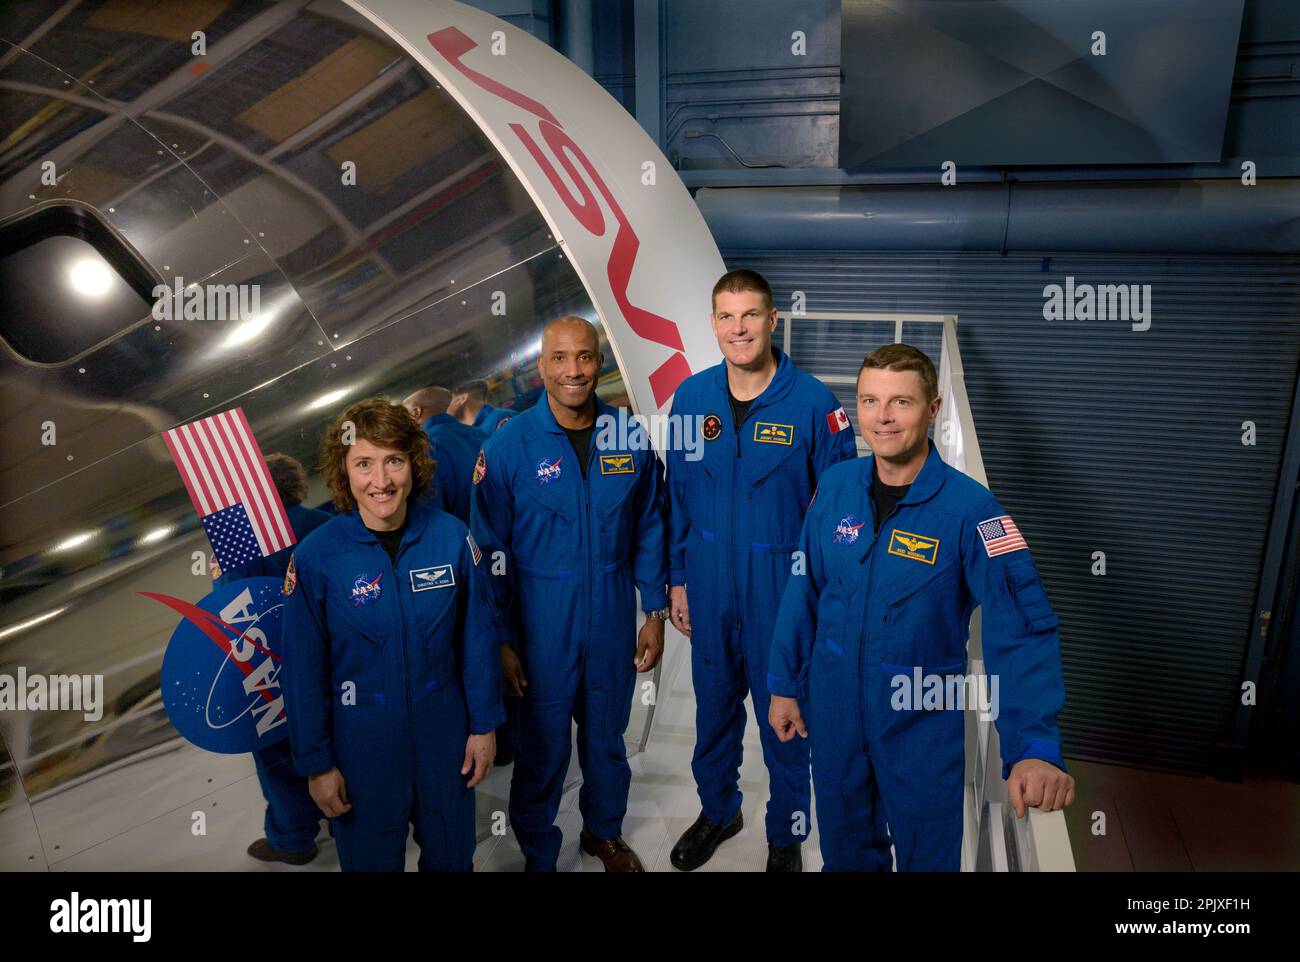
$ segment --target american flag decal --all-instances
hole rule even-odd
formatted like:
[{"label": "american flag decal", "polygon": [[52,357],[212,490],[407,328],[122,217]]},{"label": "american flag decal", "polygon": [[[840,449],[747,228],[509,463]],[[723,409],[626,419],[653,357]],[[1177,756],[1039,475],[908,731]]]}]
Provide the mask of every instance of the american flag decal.
[{"label": "american flag decal", "polygon": [[979,523],[977,527],[987,554],[990,558],[1006,553],[1027,548],[1027,544],[1010,516],[1002,516],[988,519]]},{"label": "american flag decal", "polygon": [[297,543],[258,444],[240,407],[166,431],[162,434],[222,570],[232,570]]},{"label": "american flag decal", "polygon": [[482,556],[481,551],[477,545],[471,534],[467,532],[466,539],[471,551],[473,562],[476,566],[480,563]]}]

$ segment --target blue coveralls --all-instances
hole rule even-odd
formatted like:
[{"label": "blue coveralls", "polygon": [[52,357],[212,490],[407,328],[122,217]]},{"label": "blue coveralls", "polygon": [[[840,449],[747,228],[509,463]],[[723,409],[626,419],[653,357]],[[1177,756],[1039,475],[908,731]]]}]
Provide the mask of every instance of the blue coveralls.
[{"label": "blue coveralls", "polygon": [[355,509],[323,526],[298,545],[286,583],[284,667],[286,709],[296,769],[307,777],[339,767],[352,809],[333,821],[343,871],[401,871],[404,866],[408,822],[414,824],[421,871],[470,871],[475,843],[474,800],[461,769],[469,733],[490,733],[502,720],[500,638],[486,585],[486,573],[465,526],[447,513],[411,499],[395,565]]},{"label": "blue coveralls", "polygon": [[472,426],[477,428],[489,435],[493,434],[505,423],[517,414],[513,410],[496,408],[490,404],[484,403],[483,407],[477,412]]},{"label": "blue coveralls", "polygon": [[430,454],[437,464],[433,487],[435,504],[468,525],[470,514],[471,478],[477,454],[488,436],[484,430],[465,425],[450,415],[443,413],[427,419],[422,426],[430,440]]},{"label": "blue coveralls", "polygon": [[[308,792],[307,781],[293,769],[289,739],[285,738],[267,747],[253,752],[257,775],[267,806],[264,818],[264,834],[271,848],[284,852],[299,853],[312,851],[323,813]],[[223,574],[213,584],[218,587],[243,579],[262,576],[284,579],[295,546],[291,546]],[[300,542],[312,531],[331,520],[331,514],[302,506],[299,502],[287,502],[285,509],[296,542]]]},{"label": "blue coveralls", "polygon": [[751,691],[771,787],[766,816],[766,836],[771,844],[787,845],[802,841],[811,823],[808,746],[802,740],[781,744],[766,722],[769,701],[767,674],[773,627],[801,523],[819,477],[831,464],[857,456],[853,433],[846,421],[833,420],[841,405],[828,388],[793,365],[785,354],[774,349],[779,364],[770,385],[752,402],[738,432],[730,404],[725,362],[686,379],[675,392],[673,415],[706,417],[702,459],[689,462],[681,444],[670,444],[667,475],[670,501],[670,585],[686,584],[691,625],[692,676],[696,700],[696,742],[692,767],[705,819],[716,825],[728,824],[740,809],[739,769],[742,760],[746,694]]},{"label": "blue coveralls", "polygon": [[982,606],[982,643],[986,674],[999,677],[996,725],[1001,739],[1004,779],[1018,760],[1037,757],[1064,769],[1056,720],[1064,698],[1056,618],[1028,549],[1013,538],[1014,524],[988,489],[946,464],[933,446],[907,494],[888,514],[874,537],[873,457],[838,466],[823,476],[800,538],[807,576],[792,576],[783,598],[771,653],[769,687],[774,694],[797,697],[809,732],[819,832],[826,871],[889,871],[891,836],[900,870],[958,871],[963,827],[964,723],[962,712],[937,701],[927,708],[914,704],[914,677],[965,675],[969,618],[977,605]]},{"label": "blue coveralls", "polygon": [[502,551],[506,575],[491,578],[499,611],[505,614],[528,683],[520,703],[509,811],[529,871],[554,871],[563,836],[555,823],[571,752],[571,720],[576,720],[579,760],[584,777],[578,803],[587,829],[599,840],[620,836],[631,776],[623,740],[635,687],[636,616],[634,587],[640,590],[644,611],[667,607],[664,506],[660,463],[642,433],[622,439],[630,445],[602,447],[601,423],[617,413],[596,398],[597,427],[591,438],[585,482],[572,446],[544,396],[537,405],[514,417],[486,442],[476,473],[471,525],[489,563]]}]

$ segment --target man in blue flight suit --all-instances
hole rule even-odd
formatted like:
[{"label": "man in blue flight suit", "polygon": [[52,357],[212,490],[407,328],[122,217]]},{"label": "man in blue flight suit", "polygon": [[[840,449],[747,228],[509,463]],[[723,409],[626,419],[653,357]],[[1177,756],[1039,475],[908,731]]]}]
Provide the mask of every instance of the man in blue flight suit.
[{"label": "man in blue flight suit", "polygon": [[402,403],[428,435],[431,455],[436,467],[432,495],[438,506],[468,525],[470,514],[471,477],[478,452],[488,437],[485,431],[462,423],[447,412],[452,399],[452,393],[444,387],[430,386],[413,393]]},{"label": "man in blue flight suit", "polygon": [[[576,721],[579,758],[584,780],[578,800],[583,822],[581,850],[600,859],[607,871],[643,871],[640,861],[621,836],[631,777],[623,736],[629,719],[637,671],[651,671],[663,651],[663,620],[667,613],[664,506],[660,465],[644,434],[610,430],[619,416],[594,394],[603,361],[595,328],[583,318],[565,316],[549,323],[543,333],[538,369],[547,393],[535,406],[513,418],[486,443],[475,468],[472,527],[492,565],[495,606],[507,619],[513,642],[503,653],[507,690],[521,693],[509,811],[529,871],[554,871],[563,838],[555,823],[571,752],[572,721]],[[635,632],[635,589],[639,589],[647,622]]]},{"label": "man in blue flight suit", "polygon": [[692,462],[679,444],[669,444],[668,481],[670,504],[670,604],[674,624],[691,638],[692,676],[696,699],[696,743],[692,766],[703,813],[677,842],[669,857],[676,868],[689,872],[708,861],[718,845],[742,829],[739,769],[742,758],[746,694],[751,691],[771,788],[765,821],[769,848],[767,871],[801,871],[801,844],[811,823],[808,748],[804,743],[781,744],[762,721],[769,701],[766,682],[773,626],[802,519],[820,475],[832,464],[856,456],[852,427],[832,392],[770,345],[777,318],[766,279],[751,270],[735,270],[724,275],[713,288],[712,326],[725,361],[685,380],[676,391],[671,418],[699,419],[703,456]]},{"label": "man in blue flight suit", "polygon": [[[293,769],[289,739],[283,740],[253,753],[256,771],[267,807],[264,818],[265,836],[250,844],[246,852],[255,859],[301,865],[312,861],[318,853],[315,840],[319,830],[321,812],[309,793],[307,780]],[[301,464],[294,458],[278,452],[265,456],[267,467],[287,515],[296,543],[300,542],[312,531],[332,519],[330,514],[301,505],[307,493],[307,478]],[[221,572],[214,559],[215,588],[254,576],[284,579],[294,548],[290,546],[239,568]]]},{"label": "man in blue flight suit", "polygon": [[[892,840],[899,870],[958,870],[963,827],[964,724],[966,647],[970,615],[982,606],[982,644],[990,681],[974,699],[997,723],[1010,802],[1019,817],[1029,805],[1050,812],[1074,801],[1073,779],[1065,773],[1056,718],[1064,699],[1056,618],[1029,552],[1013,520],[984,485],[944,463],[926,434],[941,406],[933,364],[920,350],[895,343],[867,356],[858,377],[858,419],[874,456],[838,466],[824,474],[803,527],[796,564],[781,604],[770,660],[770,725],[783,742],[809,738],[824,868],[833,871],[890,871]],[[923,700],[912,695],[923,680],[927,691]]]},{"label": "man in blue flight suit", "polygon": [[485,381],[478,379],[465,382],[457,388],[448,411],[463,423],[479,429],[490,435],[494,433],[515,415],[514,411],[506,409],[499,409],[487,402],[488,387]]},{"label": "man in blue flight suit", "polygon": [[418,498],[434,474],[425,435],[402,407],[378,397],[351,405],[328,431],[322,450],[322,470],[341,514],[299,543],[286,573],[283,679],[294,763],[322,811],[332,819],[343,871],[402,871],[408,823],[413,823],[421,871],[470,871],[475,843],[473,788],[490,772],[495,748],[494,728],[502,722],[500,640],[479,551],[463,523]]}]

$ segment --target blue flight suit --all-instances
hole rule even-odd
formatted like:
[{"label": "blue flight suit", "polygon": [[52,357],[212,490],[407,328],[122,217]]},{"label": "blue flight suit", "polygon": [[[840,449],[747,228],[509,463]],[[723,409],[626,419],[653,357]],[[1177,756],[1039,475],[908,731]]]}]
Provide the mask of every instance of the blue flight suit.
[{"label": "blue flight suit", "polygon": [[502,425],[510,420],[516,415],[515,411],[508,409],[499,409],[485,402],[483,406],[477,413],[472,426],[490,435],[494,434]]},{"label": "blue flight suit", "polygon": [[[293,769],[289,739],[285,738],[267,747],[253,752],[256,771],[267,807],[264,818],[264,834],[271,848],[283,852],[300,853],[312,851],[323,814],[310,795],[306,780]],[[217,588],[242,579],[264,576],[283,579],[296,544],[222,574],[213,584]],[[331,514],[302,506],[300,502],[284,502],[286,513],[296,542],[300,542],[312,531],[331,520]]]},{"label": "blue flight suit", "polygon": [[696,698],[696,742],[692,767],[705,819],[716,825],[727,825],[740,809],[739,769],[742,760],[746,694],[751,691],[772,792],[766,811],[766,836],[771,844],[787,845],[802,841],[811,823],[808,746],[802,742],[781,743],[766,723],[769,700],[766,680],[773,627],[801,523],[819,476],[834,463],[857,456],[853,432],[847,421],[834,418],[841,404],[824,384],[794,366],[785,353],[773,348],[779,364],[771,383],[752,403],[738,432],[730,404],[725,362],[690,377],[677,388],[671,414],[681,417],[705,417],[702,459],[689,462],[681,444],[670,443],[667,474],[670,503],[670,585],[686,584],[691,626],[692,679]]},{"label": "blue flight suit", "polygon": [[643,432],[606,442],[599,426],[618,414],[596,397],[597,427],[590,440],[585,482],[570,441],[544,399],[512,419],[486,442],[476,470],[471,525],[487,559],[506,558],[505,575],[491,578],[498,610],[506,620],[528,683],[518,709],[514,768],[509,806],[511,821],[530,871],[554,871],[563,838],[555,823],[571,752],[571,719],[577,721],[579,761],[584,775],[578,803],[587,829],[599,840],[621,835],[631,777],[624,741],[635,685],[636,617],[634,587],[640,590],[642,607],[649,612],[667,607],[664,505],[660,464]]},{"label": "blue flight suit", "polygon": [[1038,757],[1064,770],[1056,718],[1064,699],[1057,624],[1033,560],[1005,510],[985,487],[943,461],[932,443],[926,462],[902,500],[888,514],[874,537],[873,457],[837,466],[823,476],[800,538],[807,576],[792,576],[783,598],[771,653],[769,687],[774,694],[797,697],[809,732],[818,823],[826,871],[889,871],[891,836],[900,870],[958,871],[963,827],[964,721],[962,712],[940,703],[914,705],[914,677],[965,675],[969,618],[977,605],[982,606],[982,647],[987,676],[998,678],[996,726],[1001,739],[1004,779],[1018,760]]},{"label": "blue flight suit", "polygon": [[395,565],[355,508],[318,529],[298,546],[286,582],[284,662],[282,673],[294,764],[307,777],[340,768],[352,810],[332,821],[343,871],[401,871],[404,866],[408,822],[414,824],[421,871],[470,871],[475,844],[474,797],[461,770],[468,734],[490,732],[502,721],[500,639],[486,586],[486,573],[465,526],[447,513],[411,498]]},{"label": "blue flight suit", "polygon": [[435,494],[434,500],[440,508],[468,525],[470,514],[471,477],[478,452],[488,436],[485,431],[465,425],[450,415],[443,413],[427,419],[422,426],[430,440],[430,454],[437,464],[433,487]]}]

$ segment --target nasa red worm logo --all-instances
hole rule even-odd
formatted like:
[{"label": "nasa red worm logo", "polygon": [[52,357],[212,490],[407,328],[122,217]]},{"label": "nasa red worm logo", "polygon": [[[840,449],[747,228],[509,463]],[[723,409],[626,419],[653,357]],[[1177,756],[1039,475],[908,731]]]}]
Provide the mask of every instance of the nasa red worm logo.
[{"label": "nasa red worm logo", "polygon": [[[450,27],[428,34],[428,42],[451,65],[480,88],[528,112],[536,118],[536,131],[552,156],[542,150],[532,132],[519,122],[508,125],[535,161],[572,215],[592,236],[603,237],[606,230],[605,217],[592,189],[598,192],[618,225],[607,262],[607,278],[617,305],[632,331],[639,337],[671,349],[674,353],[648,376],[656,406],[662,406],[691,371],[678,328],[672,321],[630,303],[627,292],[641,241],[620,205],[581,147],[565,131],[561,123],[546,106],[536,100],[464,64],[461,58],[479,45],[457,27]],[[576,198],[554,168],[552,157],[564,170],[582,196]],[[574,161],[586,175],[584,179]]]},{"label": "nasa red worm logo", "polygon": [[196,604],[150,591],[139,593],[173,609],[184,618],[174,630],[163,659],[161,682],[163,703],[176,730],[191,743],[210,751],[229,754],[245,753],[274,744],[288,735],[280,677],[279,647],[283,609],[282,582],[274,577],[255,577],[219,587]]}]

